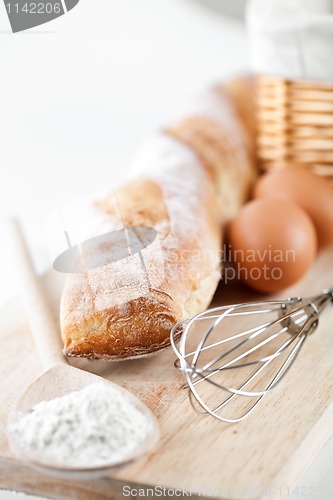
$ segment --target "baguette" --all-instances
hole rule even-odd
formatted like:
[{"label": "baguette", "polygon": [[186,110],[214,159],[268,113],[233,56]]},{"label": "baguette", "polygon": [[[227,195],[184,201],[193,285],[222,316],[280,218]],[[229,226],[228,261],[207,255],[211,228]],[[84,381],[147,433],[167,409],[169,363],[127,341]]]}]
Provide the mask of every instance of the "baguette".
[{"label": "baguette", "polygon": [[95,268],[68,275],[62,297],[60,314],[64,353],[68,356],[109,359],[129,358],[148,354],[169,345],[170,330],[174,324],[203,310],[209,305],[220,278],[221,253],[223,237],[222,224],[235,215],[246,198],[256,172],[253,154],[254,138],[250,124],[251,116],[247,101],[252,97],[251,81],[245,78],[239,89],[239,81],[229,87],[217,87],[209,91],[200,109],[161,131],[145,144],[134,161],[131,180],[117,191],[92,202],[91,211],[98,221],[103,220],[103,227],[112,234],[121,224],[128,229],[131,241],[140,240],[140,227],[152,227],[156,232],[156,238],[149,245],[123,259],[105,263],[105,243],[94,249]]}]

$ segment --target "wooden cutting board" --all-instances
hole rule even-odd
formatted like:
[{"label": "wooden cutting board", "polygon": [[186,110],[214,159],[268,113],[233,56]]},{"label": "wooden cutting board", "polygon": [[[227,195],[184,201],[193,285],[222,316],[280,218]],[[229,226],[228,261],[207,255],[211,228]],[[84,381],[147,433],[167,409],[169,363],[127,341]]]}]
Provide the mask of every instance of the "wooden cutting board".
[{"label": "wooden cutting board", "polygon": [[[280,499],[285,497],[289,487],[293,486],[333,432],[333,307],[324,311],[317,331],[309,337],[291,372],[276,390],[266,397],[250,418],[239,424],[228,425],[209,417],[202,417],[195,413],[189,403],[186,391],[182,390],[182,375],[173,367],[174,355],[170,348],[149,358],[115,363],[72,360],[73,364],[121,384],[132,391],[146,403],[158,418],[161,428],[161,440],[158,449],[150,456],[121,471],[113,478],[79,483],[64,481],[44,476],[19,463],[11,454],[7,446],[5,430],[7,414],[15,397],[42,372],[19,301],[15,300],[1,309],[0,324],[1,351],[0,410],[0,488],[8,488],[53,498],[97,499],[124,498],[122,488],[126,494],[130,492],[129,485],[133,488],[156,486],[190,491],[220,498],[235,499],[263,498]],[[333,248],[323,253],[304,280],[282,295],[311,295],[333,285]],[[216,305],[255,297],[237,283],[219,288],[214,300]],[[45,286],[57,315],[63,276],[51,271],[45,278]]]}]

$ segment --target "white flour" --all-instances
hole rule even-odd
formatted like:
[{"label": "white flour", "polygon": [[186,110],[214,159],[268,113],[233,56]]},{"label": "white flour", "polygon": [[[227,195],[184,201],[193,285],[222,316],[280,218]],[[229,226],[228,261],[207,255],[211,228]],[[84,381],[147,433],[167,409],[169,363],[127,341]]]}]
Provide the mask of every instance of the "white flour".
[{"label": "white flour", "polygon": [[151,428],[151,422],[134,405],[116,390],[101,383],[90,385],[83,389],[55,399],[37,404],[30,413],[24,414],[12,425],[11,430],[21,447],[38,452],[60,464],[76,466],[95,466],[102,465],[106,462],[120,460],[143,440]]}]

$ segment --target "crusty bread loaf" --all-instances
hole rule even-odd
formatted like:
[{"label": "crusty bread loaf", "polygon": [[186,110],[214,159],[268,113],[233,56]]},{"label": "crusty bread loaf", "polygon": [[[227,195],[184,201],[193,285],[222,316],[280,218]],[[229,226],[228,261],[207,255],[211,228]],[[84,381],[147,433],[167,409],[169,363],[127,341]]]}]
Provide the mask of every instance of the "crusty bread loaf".
[{"label": "crusty bread loaf", "polygon": [[254,176],[253,148],[254,140],[238,114],[243,102],[251,99],[250,85],[245,79],[241,94],[236,96],[238,103],[219,87],[209,92],[206,110],[204,98],[202,109],[160,132],[144,145],[133,165],[133,179],[116,192],[92,203],[91,211],[96,213],[96,220],[103,220],[103,228],[111,233],[121,225],[128,228],[131,241],[141,238],[138,229],[143,226],[155,228],[157,236],[151,244],[127,257],[105,264],[106,244],[102,242],[94,257],[97,263],[93,268],[68,276],[61,302],[61,323],[65,355],[95,358],[126,358],[151,353],[169,344],[170,329],[176,322],[193,315],[206,308],[209,304],[219,281],[223,222],[233,216],[245,199]]}]

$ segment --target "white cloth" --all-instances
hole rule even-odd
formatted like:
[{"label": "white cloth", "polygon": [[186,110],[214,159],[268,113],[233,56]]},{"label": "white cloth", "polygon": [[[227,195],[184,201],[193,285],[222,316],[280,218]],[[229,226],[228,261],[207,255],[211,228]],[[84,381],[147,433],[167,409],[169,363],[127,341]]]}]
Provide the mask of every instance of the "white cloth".
[{"label": "white cloth", "polygon": [[250,62],[252,70],[256,73],[267,74],[293,79],[318,80],[333,82],[333,0],[249,0],[247,7],[247,24],[250,46]]}]

